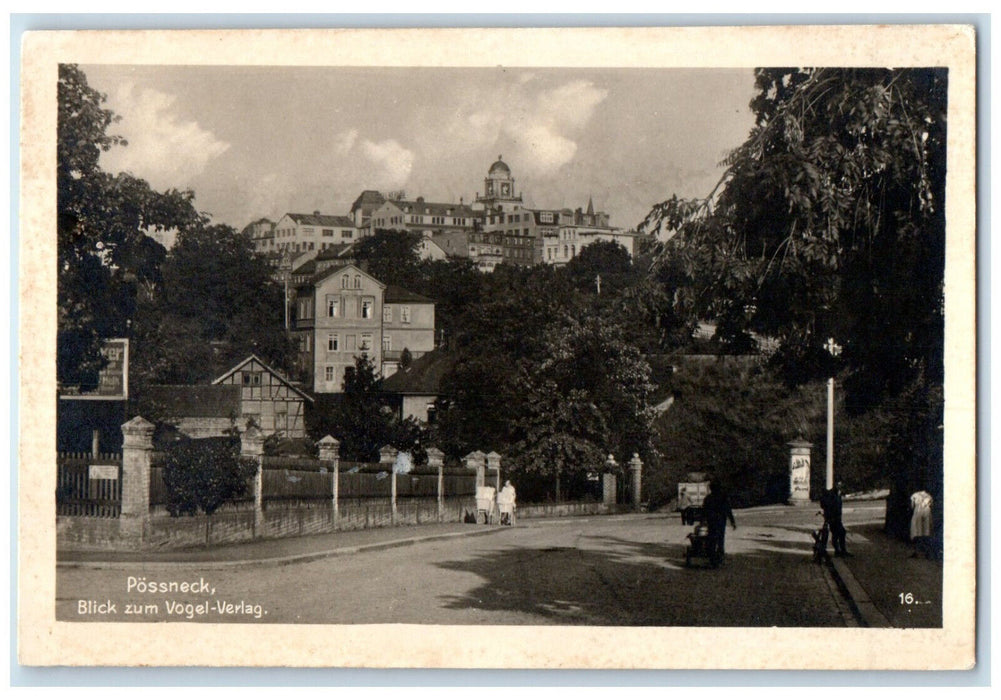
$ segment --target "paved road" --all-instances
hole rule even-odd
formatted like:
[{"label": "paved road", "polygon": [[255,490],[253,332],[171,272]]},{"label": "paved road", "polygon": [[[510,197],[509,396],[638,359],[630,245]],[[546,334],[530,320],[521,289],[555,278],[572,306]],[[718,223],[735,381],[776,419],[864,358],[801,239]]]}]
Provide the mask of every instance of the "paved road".
[{"label": "paved road", "polygon": [[[812,563],[808,530],[815,525],[811,508],[738,513],[738,529],[727,533],[727,564],[718,570],[684,568],[685,537],[690,530],[675,515],[615,516],[559,520],[521,521],[518,527],[480,537],[449,539],[288,565],[258,565],[227,569],[200,569],[198,564],[114,564],[110,569],[59,568],[57,575],[57,618],[61,620],[164,620],[214,622],[396,623],[521,625],[796,626],[851,626],[855,621],[826,570]],[[145,582],[197,582],[202,591],[142,593],[139,581]],[[860,521],[870,516],[859,510],[854,517]]]}]

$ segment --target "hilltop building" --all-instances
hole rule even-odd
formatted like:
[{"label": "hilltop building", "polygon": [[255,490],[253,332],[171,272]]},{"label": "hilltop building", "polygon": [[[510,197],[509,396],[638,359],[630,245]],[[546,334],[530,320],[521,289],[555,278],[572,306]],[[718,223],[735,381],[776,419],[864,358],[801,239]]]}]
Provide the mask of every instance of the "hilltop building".
[{"label": "hilltop building", "polygon": [[351,218],[345,216],[327,215],[315,210],[312,214],[286,213],[274,225],[274,247],[276,251],[298,253],[323,250],[334,246],[357,241],[361,234]]}]

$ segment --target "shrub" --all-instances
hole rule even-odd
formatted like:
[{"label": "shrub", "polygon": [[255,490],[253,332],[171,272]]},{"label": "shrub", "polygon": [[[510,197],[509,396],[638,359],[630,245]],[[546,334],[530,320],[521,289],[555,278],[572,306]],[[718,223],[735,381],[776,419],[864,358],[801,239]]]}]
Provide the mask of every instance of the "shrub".
[{"label": "shrub", "polygon": [[249,480],[257,471],[255,460],[239,457],[239,440],[228,438],[208,438],[178,441],[166,450],[164,474],[164,482],[167,493],[167,509],[172,516],[193,515],[200,509],[207,514],[211,514],[227,501],[243,498],[249,493]]}]

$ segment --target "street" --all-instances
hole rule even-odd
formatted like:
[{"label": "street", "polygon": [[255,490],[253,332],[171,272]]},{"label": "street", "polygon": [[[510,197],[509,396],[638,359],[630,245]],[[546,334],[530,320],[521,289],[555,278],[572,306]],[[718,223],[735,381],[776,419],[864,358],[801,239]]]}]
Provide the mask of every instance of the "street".
[{"label": "street", "polygon": [[[853,626],[855,621],[826,568],[812,563],[809,530],[819,524],[812,508],[777,508],[737,512],[738,530],[727,530],[727,561],[721,569],[684,568],[687,527],[674,513],[521,521],[517,527],[477,537],[462,537],[285,565],[259,564],[237,567],[210,568],[194,563],[172,564],[115,563],[103,568],[59,568],[57,576],[57,620],[91,620],[308,623],[400,623],[472,625],[765,626]],[[846,522],[869,522],[881,517],[882,503],[847,510]]]}]

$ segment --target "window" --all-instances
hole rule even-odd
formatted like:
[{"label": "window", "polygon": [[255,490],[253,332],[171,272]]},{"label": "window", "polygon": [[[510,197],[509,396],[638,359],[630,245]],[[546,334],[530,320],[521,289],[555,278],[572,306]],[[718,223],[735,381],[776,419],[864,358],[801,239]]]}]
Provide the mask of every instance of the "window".
[{"label": "window", "polygon": [[385,304],[383,310],[383,323],[392,323],[393,319],[392,305]]},{"label": "window", "polygon": [[337,334],[329,334],[327,342],[328,352],[336,352],[340,350],[339,335]]},{"label": "window", "polygon": [[540,215],[540,221],[544,223],[553,223],[553,216],[552,212],[541,212]]},{"label": "window", "polygon": [[372,318],[374,305],[374,299],[366,298],[361,301],[361,318],[366,319]]},{"label": "window", "polygon": [[351,230],[342,230],[342,239],[349,239],[353,238],[353,231]]},{"label": "window", "polygon": [[401,306],[401,323],[410,323],[411,319],[410,314],[410,306]]},{"label": "window", "polygon": [[392,349],[392,342],[390,336],[384,336],[382,342],[382,350],[385,352],[390,352]]},{"label": "window", "polygon": [[346,335],[346,351],[353,352],[356,348],[356,336],[352,334]]},{"label": "window", "polygon": [[372,349],[372,345],[373,337],[371,333],[365,333],[360,335],[359,350],[364,352]]},{"label": "window", "polygon": [[302,230],[305,235],[312,235],[314,231],[315,230],[311,227],[304,227]]},{"label": "window", "polygon": [[332,318],[339,316],[339,299],[334,297],[328,296],[327,299],[327,316]]},{"label": "window", "polygon": [[324,371],[324,378],[327,383],[335,381],[335,367],[331,365],[326,365]]},{"label": "window", "polygon": [[322,236],[325,237],[333,237],[334,233],[333,229],[323,229],[322,232]]},{"label": "window", "polygon": [[242,373],[242,381],[245,386],[261,386],[262,372],[250,372],[246,371]]},{"label": "window", "polygon": [[347,289],[349,286],[349,276],[345,274],[342,277],[341,283],[342,289]]},{"label": "window", "polygon": [[362,285],[361,284],[361,279],[360,275],[356,275],[354,279],[354,288],[357,289],[361,289]]}]

